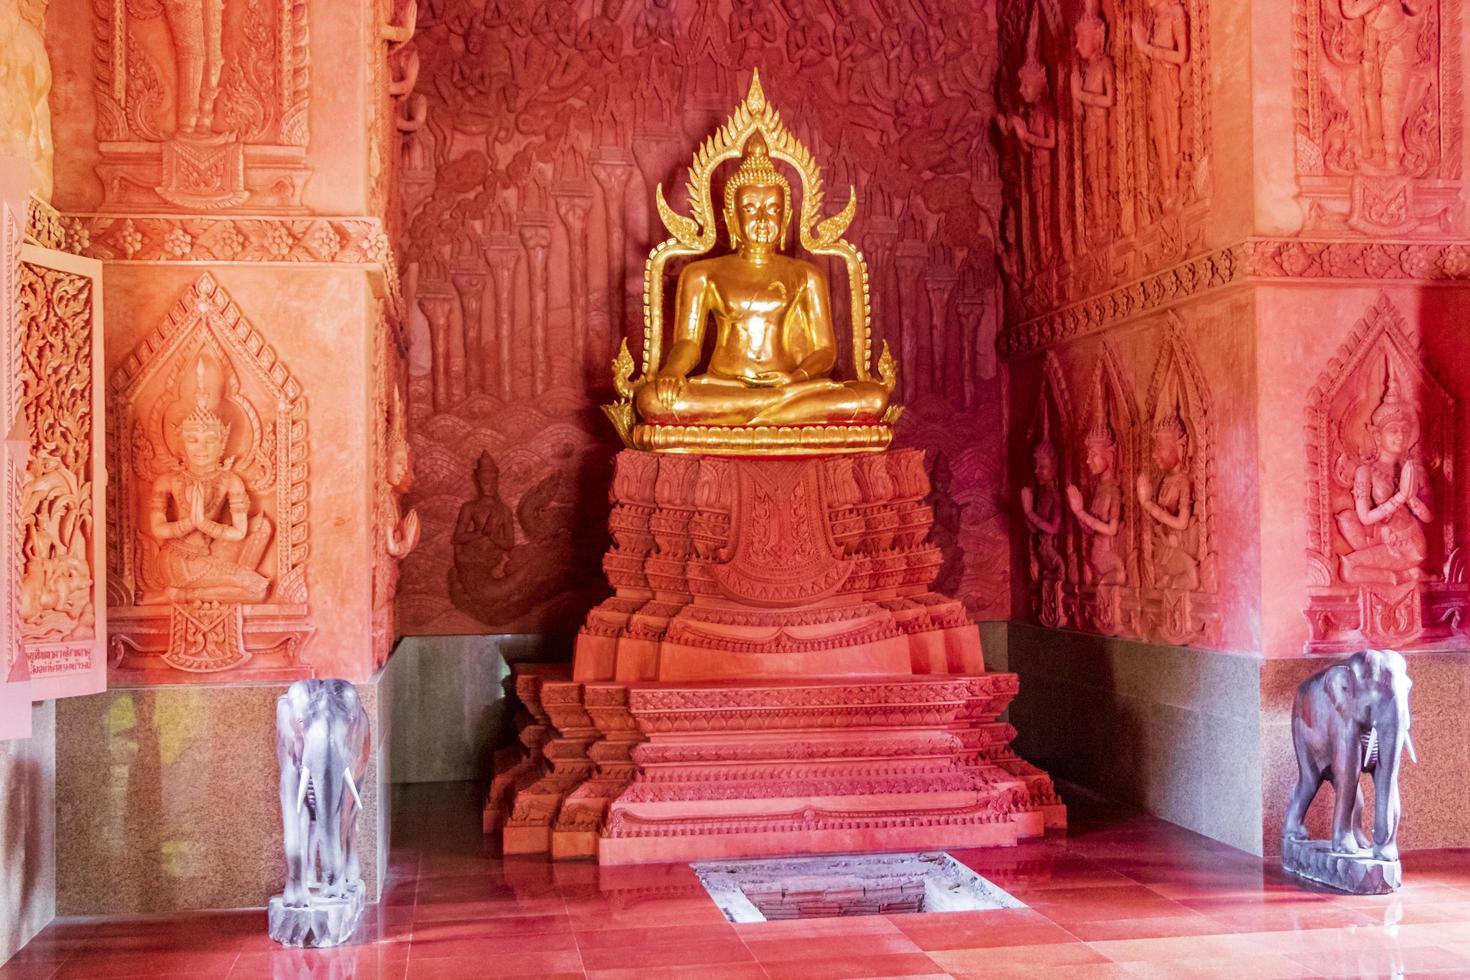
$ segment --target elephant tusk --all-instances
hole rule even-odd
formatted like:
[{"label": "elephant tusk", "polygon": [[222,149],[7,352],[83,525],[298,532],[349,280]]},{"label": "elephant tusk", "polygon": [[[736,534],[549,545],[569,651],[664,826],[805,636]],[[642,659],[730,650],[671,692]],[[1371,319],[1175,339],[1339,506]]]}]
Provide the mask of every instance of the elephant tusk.
[{"label": "elephant tusk", "polygon": [[298,789],[298,797],[296,807],[298,814],[302,809],[306,799],[310,776],[310,772],[309,767],[302,767]]},{"label": "elephant tusk", "polygon": [[352,794],[358,808],[362,809],[363,807],[361,798],[350,768],[346,768],[344,772],[346,783]]},{"label": "elephant tusk", "polygon": [[1417,764],[1418,760],[1415,748],[1411,735],[1405,731],[1405,744],[1411,761]]}]

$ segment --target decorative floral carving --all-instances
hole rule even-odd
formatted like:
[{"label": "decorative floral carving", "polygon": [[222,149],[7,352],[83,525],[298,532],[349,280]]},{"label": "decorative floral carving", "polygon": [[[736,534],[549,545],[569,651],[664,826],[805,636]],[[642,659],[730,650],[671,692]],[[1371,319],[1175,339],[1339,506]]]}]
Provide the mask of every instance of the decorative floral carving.
[{"label": "decorative floral carving", "polygon": [[1310,451],[1308,509],[1312,594],[1306,614],[1312,629],[1307,652],[1341,652],[1369,645],[1420,648],[1455,642],[1470,594],[1464,581],[1455,498],[1456,406],[1447,389],[1429,372],[1425,356],[1408,337],[1403,317],[1386,295],[1380,295],[1326,368],[1308,399],[1307,426]]},{"label": "decorative floral carving", "polygon": [[1047,313],[1008,324],[997,343],[1003,358],[1016,359],[1048,346],[1098,332],[1113,324],[1228,285],[1266,279],[1388,279],[1398,281],[1470,281],[1470,250],[1457,243],[1421,243],[1402,241],[1347,242],[1294,239],[1249,239]]},{"label": "decorative floral carving", "polygon": [[208,273],[183,295],[164,321],[113,374],[109,418],[109,492],[111,641],[118,669],[201,672],[238,668],[255,658],[262,669],[297,672],[299,646],[309,635],[305,562],[308,555],[306,405],[299,384]]},{"label": "decorative floral carving", "polygon": [[100,688],[105,614],[101,581],[104,562],[100,521],[103,516],[101,402],[101,328],[96,307],[99,276],[95,266],[46,250],[28,248],[19,266],[17,311],[20,400],[18,410],[30,439],[30,459],[17,489],[19,580],[12,594],[36,698],[91,693]]}]

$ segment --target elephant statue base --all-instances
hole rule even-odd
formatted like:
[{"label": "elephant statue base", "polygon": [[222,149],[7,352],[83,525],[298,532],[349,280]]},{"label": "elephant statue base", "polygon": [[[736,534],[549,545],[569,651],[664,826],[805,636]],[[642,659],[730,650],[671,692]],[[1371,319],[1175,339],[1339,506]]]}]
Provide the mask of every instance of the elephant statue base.
[{"label": "elephant statue base", "polygon": [[339,897],[311,896],[306,907],[286,906],[284,896],[275,896],[270,899],[268,910],[268,929],[270,937],[277,942],[287,946],[321,948],[342,945],[350,940],[357,927],[364,909],[364,887],[361,881],[349,884],[345,895]]},{"label": "elephant statue base", "polygon": [[362,801],[358,785],[370,763],[371,723],[352,684],[341,679],[297,680],[277,702],[277,749],[280,768],[280,796],[287,875],[283,894],[272,898],[268,908],[269,936],[287,946],[331,947],[350,941],[361,917],[366,896],[357,849],[356,824]]},{"label": "elephant statue base", "polygon": [[1398,860],[1378,859],[1368,854],[1352,855],[1334,853],[1328,841],[1286,839],[1282,847],[1282,868],[1289,874],[1341,891],[1357,895],[1390,894],[1402,886],[1401,864]]},{"label": "elephant statue base", "polygon": [[[1300,776],[1288,807],[1283,830],[1282,867],[1289,874],[1353,894],[1384,894],[1397,890],[1403,883],[1397,840],[1401,811],[1398,777],[1403,750],[1417,761],[1410,733],[1409,691],[1412,685],[1404,657],[1393,650],[1363,650],[1307,678],[1299,686],[1292,706],[1292,735]],[[1322,784],[1330,781],[1335,795],[1328,840],[1309,840],[1305,824],[1307,811]],[[1364,774],[1371,775],[1374,789],[1372,835],[1367,834],[1363,822],[1364,798],[1360,781]]]}]

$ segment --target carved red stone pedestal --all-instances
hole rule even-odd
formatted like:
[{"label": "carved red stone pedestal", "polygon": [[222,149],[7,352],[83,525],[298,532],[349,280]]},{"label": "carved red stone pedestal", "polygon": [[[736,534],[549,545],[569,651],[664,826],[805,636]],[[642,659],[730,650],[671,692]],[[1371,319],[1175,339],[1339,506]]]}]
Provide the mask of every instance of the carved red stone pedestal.
[{"label": "carved red stone pedestal", "polygon": [[520,783],[502,839],[506,853],[550,852],[554,858],[596,856],[603,865],[773,854],[1008,844],[1065,825],[1065,812],[1047,777],[1008,750],[1015,732],[998,717],[1019,689],[1014,674],[985,673],[977,630],[959,602],[929,590],[942,556],[927,540],[932,521],[922,452],[904,451],[801,459],[733,459],[624,451],[617,459],[610,526],[614,543],[603,564],[616,593],[590,613],[577,645],[571,681],[519,675],[516,687],[528,710],[553,730],[542,751],[550,770],[525,784],[529,754],[497,778],[486,816]]}]

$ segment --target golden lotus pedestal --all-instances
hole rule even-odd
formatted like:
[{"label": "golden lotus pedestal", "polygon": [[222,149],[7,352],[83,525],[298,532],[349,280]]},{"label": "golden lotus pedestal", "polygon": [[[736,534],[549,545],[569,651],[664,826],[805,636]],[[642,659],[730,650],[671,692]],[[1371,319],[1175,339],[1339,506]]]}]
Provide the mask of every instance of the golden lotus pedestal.
[{"label": "golden lotus pedestal", "polygon": [[812,456],[838,453],[879,452],[887,449],[893,440],[893,427],[886,423],[859,425],[745,426],[702,426],[646,424],[634,426],[632,438],[634,448],[651,452],[731,456]]}]

